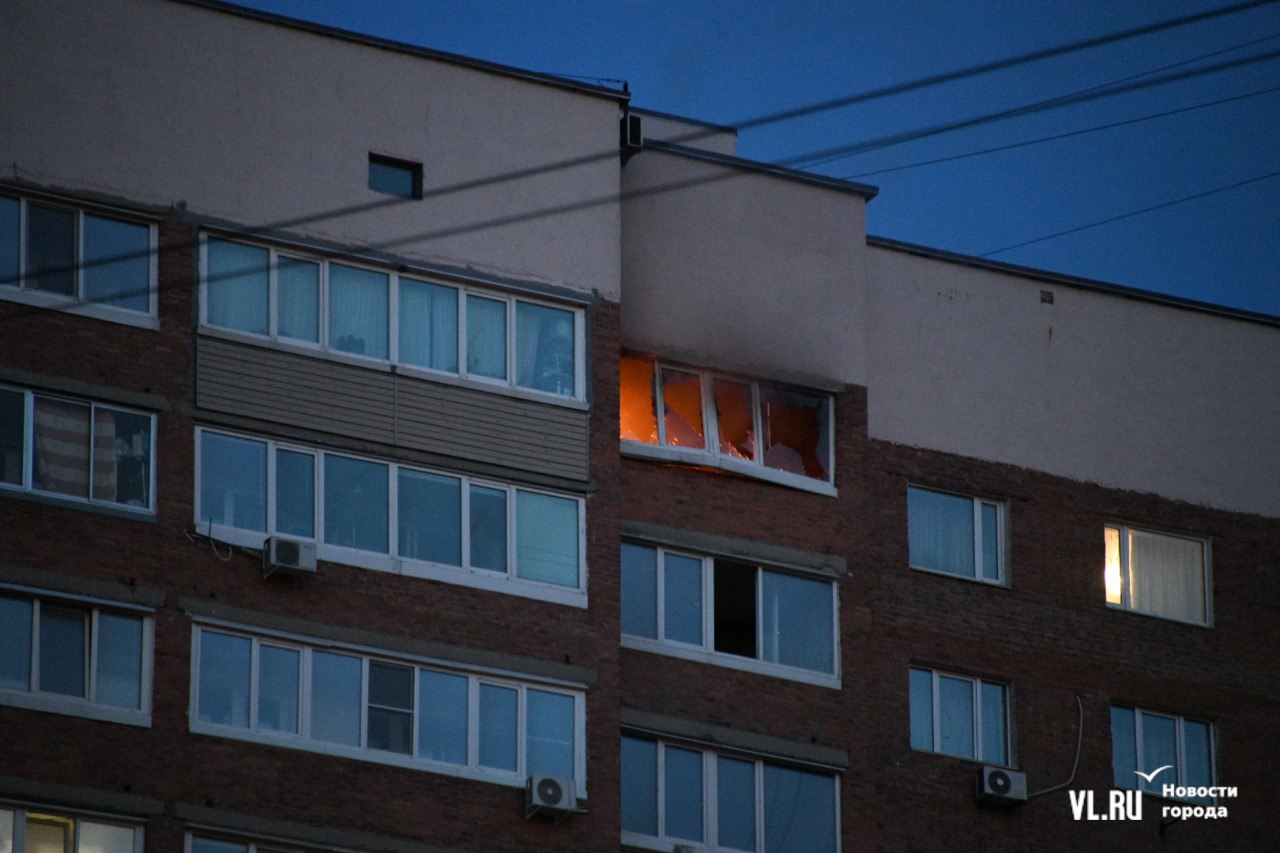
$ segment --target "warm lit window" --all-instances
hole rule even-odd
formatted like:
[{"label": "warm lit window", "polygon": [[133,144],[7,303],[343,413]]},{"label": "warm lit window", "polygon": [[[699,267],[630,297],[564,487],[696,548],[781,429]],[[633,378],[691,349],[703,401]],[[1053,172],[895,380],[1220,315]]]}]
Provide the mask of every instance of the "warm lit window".
[{"label": "warm lit window", "polygon": [[837,784],[833,775],[734,754],[725,754],[625,734],[622,739],[622,840],[624,845],[667,850],[679,845],[692,845],[700,849],[755,851],[802,851],[816,853],[839,850]]},{"label": "warm lit window", "polygon": [[1209,620],[1208,597],[1208,546],[1206,540],[1152,532],[1121,525],[1106,525],[1105,530],[1105,551],[1104,580],[1108,605],[1160,617],[1205,625]]},{"label": "warm lit window", "polygon": [[192,730],[510,784],[522,784],[529,774],[583,779],[583,694],[553,687],[426,666],[280,639],[199,628],[196,632],[193,672],[197,692],[191,720]]},{"label": "warm lit window", "polygon": [[66,308],[101,318],[137,324],[139,317],[154,317],[155,229],[148,224],[33,200],[0,196],[0,297],[11,298],[47,307]]},{"label": "warm lit window", "polygon": [[1003,583],[1005,570],[1003,505],[992,501],[914,487],[908,487],[908,520],[909,564],[913,568],[953,575],[991,583]]},{"label": "warm lit window", "polygon": [[583,400],[582,311],[488,292],[483,293],[390,271],[304,256],[273,248],[209,237],[203,243],[203,324],[266,338],[307,349],[393,363],[423,372],[455,375],[482,383],[563,398]]},{"label": "warm lit window", "polygon": [[570,496],[262,439],[199,429],[196,522],[199,531],[241,546],[261,548],[266,535],[280,535],[317,541],[321,559],[558,600],[566,596],[582,604],[585,573],[582,542],[582,500]]},{"label": "warm lit window", "polygon": [[0,808],[0,851],[19,853],[136,853],[143,849],[143,829],[139,826],[97,817],[90,819],[65,814],[58,810]]},{"label": "warm lit window", "polygon": [[154,473],[152,469],[154,416],[109,405],[53,397],[12,388],[0,387],[0,489],[11,488],[141,512],[153,512]]},{"label": "warm lit window", "polygon": [[633,356],[623,356],[620,366],[620,438],[633,443],[630,449],[643,455],[656,455],[645,450],[643,444],[673,450],[672,459],[716,466],[795,485],[815,480],[824,483],[832,482],[832,402],[829,395],[762,382],[740,380],[663,364]]},{"label": "warm lit window", "polygon": [[910,738],[912,748],[1001,765],[1010,764],[1007,687],[996,682],[911,667],[909,676]]},{"label": "warm lit window", "polygon": [[627,646],[732,667],[825,684],[836,684],[835,583],[730,560],[682,553],[652,546],[624,543],[622,547],[622,632]]},{"label": "warm lit window", "polygon": [[90,605],[77,600],[63,600],[50,596],[30,597],[0,588],[0,704],[142,725],[150,721],[151,649],[151,618],[143,613]]},{"label": "warm lit window", "polygon": [[[1161,793],[1166,785],[1194,788],[1209,787],[1215,785],[1213,734],[1211,724],[1202,721],[1127,707],[1111,706],[1113,770],[1115,787]],[[1192,798],[1197,802],[1211,802],[1211,798]]]}]

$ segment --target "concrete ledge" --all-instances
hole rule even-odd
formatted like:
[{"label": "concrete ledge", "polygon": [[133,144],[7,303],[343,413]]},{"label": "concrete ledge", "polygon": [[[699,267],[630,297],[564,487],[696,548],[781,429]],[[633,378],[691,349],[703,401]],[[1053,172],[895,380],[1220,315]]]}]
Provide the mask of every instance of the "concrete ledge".
[{"label": "concrete ledge", "polygon": [[167,596],[163,590],[133,586],[128,583],[81,577],[6,563],[0,563],[0,583],[16,585],[42,591],[57,592],[154,609],[162,607]]},{"label": "concrete ledge", "polygon": [[0,797],[27,802],[33,805],[41,804],[96,811],[124,816],[142,817],[163,814],[164,802],[153,798],[133,793],[108,791],[86,787],[4,776],[0,776]]},{"label": "concrete ledge", "polygon": [[664,715],[623,708],[621,712],[621,725],[625,729],[713,746],[725,747],[768,757],[773,757],[838,770],[848,769],[850,763],[848,752],[842,749],[810,743],[792,741],[705,723],[699,723]]},{"label": "concrete ledge", "polygon": [[622,520],[619,525],[623,538],[678,547],[758,563],[793,569],[830,578],[841,578],[847,571],[846,561],[839,555],[778,546],[747,539],[705,533],[645,522]]},{"label": "concrete ledge", "polygon": [[206,599],[179,596],[177,603],[179,609],[194,617],[218,620],[251,629],[257,628],[339,643],[371,650],[475,668],[480,668],[585,686],[595,683],[598,673],[592,668],[532,658],[506,653],[464,647],[399,635],[392,635],[243,608]]},{"label": "concrete ledge", "polygon": [[47,390],[86,398],[96,402],[110,402],[155,411],[169,411],[171,406],[168,400],[160,395],[126,390],[111,386],[40,373],[0,365],[0,382],[26,386],[34,390]]},{"label": "concrete ledge", "polygon": [[275,842],[298,843],[351,850],[363,850],[372,853],[455,853],[459,848],[446,848],[363,831],[329,828],[244,814],[228,810],[204,807],[179,802],[174,805],[174,815],[188,824],[188,829],[205,829]]}]

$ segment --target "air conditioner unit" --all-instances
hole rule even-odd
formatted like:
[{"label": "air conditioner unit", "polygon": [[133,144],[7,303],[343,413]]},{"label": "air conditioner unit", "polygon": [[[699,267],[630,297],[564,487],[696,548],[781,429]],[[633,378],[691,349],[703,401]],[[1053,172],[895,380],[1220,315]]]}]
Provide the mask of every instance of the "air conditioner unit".
[{"label": "air conditioner unit", "polygon": [[277,572],[293,575],[309,574],[316,572],[316,546],[314,542],[303,541],[276,536],[272,536],[265,541],[263,551],[263,577],[266,578]]},{"label": "air conditioner unit", "polygon": [[1026,801],[1027,797],[1026,773],[998,766],[988,766],[979,767],[977,779],[977,794],[979,801],[991,804],[1010,806]]},{"label": "air conditioner unit", "polygon": [[543,811],[558,814],[572,813],[577,811],[577,801],[574,780],[570,779],[546,776],[532,776],[527,779],[526,790],[526,820]]}]

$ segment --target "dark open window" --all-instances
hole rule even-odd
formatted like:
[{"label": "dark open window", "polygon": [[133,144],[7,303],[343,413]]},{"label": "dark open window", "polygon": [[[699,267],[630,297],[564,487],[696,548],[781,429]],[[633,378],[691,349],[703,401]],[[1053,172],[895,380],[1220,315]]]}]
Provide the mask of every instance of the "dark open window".
[{"label": "dark open window", "polygon": [[374,191],[408,199],[419,199],[423,198],[422,187],[422,164],[370,153],[369,158],[369,167],[368,188]]}]

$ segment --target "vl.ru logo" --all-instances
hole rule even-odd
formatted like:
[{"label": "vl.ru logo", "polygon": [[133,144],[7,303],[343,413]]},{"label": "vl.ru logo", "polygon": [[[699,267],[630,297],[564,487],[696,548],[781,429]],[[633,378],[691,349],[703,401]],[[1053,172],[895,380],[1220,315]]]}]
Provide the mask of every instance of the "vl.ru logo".
[{"label": "vl.ru logo", "polygon": [[[1104,821],[1109,820],[1142,820],[1142,792],[1138,790],[1113,790],[1108,791],[1109,797],[1106,811],[1098,812],[1095,807],[1094,792],[1090,790],[1069,790],[1072,811],[1074,820]],[[1153,781],[1155,776],[1166,770],[1171,769],[1173,765],[1166,765],[1147,773],[1134,771],[1136,775],[1142,778],[1149,784]]]}]

